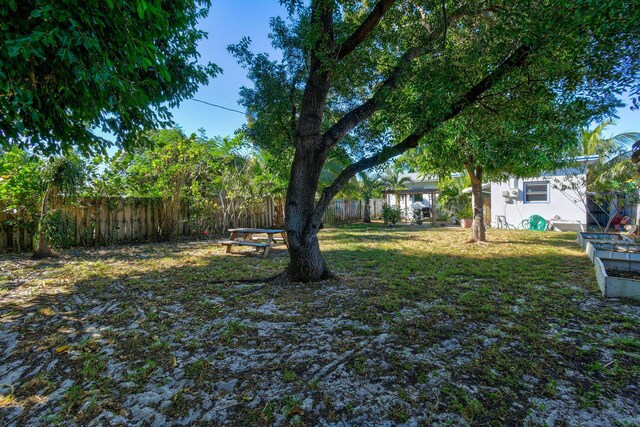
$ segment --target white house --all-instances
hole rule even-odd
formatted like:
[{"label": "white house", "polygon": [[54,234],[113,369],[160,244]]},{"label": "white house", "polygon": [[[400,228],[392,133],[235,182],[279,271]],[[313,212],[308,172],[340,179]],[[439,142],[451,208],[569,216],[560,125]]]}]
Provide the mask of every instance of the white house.
[{"label": "white house", "polygon": [[414,209],[422,209],[425,217],[430,218],[435,222],[437,215],[433,208],[437,204],[438,180],[437,176],[426,176],[416,173],[407,173],[400,176],[407,179],[403,185],[407,188],[400,190],[385,190],[384,195],[384,202],[392,206],[399,206],[403,220],[411,221]]},{"label": "white house", "polygon": [[[536,214],[547,220],[556,218],[553,222],[557,230],[578,230],[586,228],[588,221],[586,193],[586,178],[587,166],[597,161],[598,156],[585,156],[574,159],[578,166],[563,169],[532,178],[509,178],[507,182],[490,182],[483,185],[485,211],[486,221],[491,223],[492,228],[508,225],[519,228],[523,221]],[[385,202],[391,205],[400,204],[404,220],[410,220],[416,203],[422,203],[434,223],[437,218],[437,187],[438,179],[434,176],[425,176],[415,173],[403,174],[409,179],[404,190],[385,191]]]},{"label": "white house", "polygon": [[576,230],[585,229],[588,221],[586,193],[586,178],[587,166],[597,160],[598,156],[586,156],[575,159],[577,167],[563,169],[540,176],[528,178],[510,178],[507,182],[491,183],[491,225],[498,228],[506,221],[509,225],[518,226],[533,215],[538,215],[547,220],[558,218],[552,222],[560,230]]}]

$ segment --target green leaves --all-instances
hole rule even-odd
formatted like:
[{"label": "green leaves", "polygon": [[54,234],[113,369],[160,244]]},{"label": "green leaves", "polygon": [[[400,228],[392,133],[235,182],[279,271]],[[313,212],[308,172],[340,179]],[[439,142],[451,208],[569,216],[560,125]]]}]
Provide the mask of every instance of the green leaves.
[{"label": "green leaves", "polygon": [[145,0],[137,0],[136,5],[138,15],[141,19],[144,18],[145,11],[147,10],[147,4]]},{"label": "green leaves", "polygon": [[0,147],[10,144],[31,149],[44,154],[60,153],[76,146],[84,155],[102,152],[112,143],[92,133],[96,129],[115,135],[119,147],[135,147],[141,144],[145,130],[171,125],[170,109],[193,95],[200,86],[221,71],[215,64],[198,65],[196,46],[206,34],[196,27],[198,20],[205,16],[210,0],[153,1],[147,0],[88,0],[81,2],[5,2],[0,8],[0,45],[7,47],[0,52]]}]

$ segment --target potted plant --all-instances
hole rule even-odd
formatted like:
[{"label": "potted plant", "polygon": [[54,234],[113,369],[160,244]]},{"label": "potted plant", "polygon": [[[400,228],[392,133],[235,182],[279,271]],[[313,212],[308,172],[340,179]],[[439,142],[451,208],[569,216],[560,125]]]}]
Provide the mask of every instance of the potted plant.
[{"label": "potted plant", "polygon": [[458,213],[460,220],[460,224],[462,228],[470,228],[472,224],[473,220],[473,212],[470,206],[465,206],[464,208],[460,209]]}]

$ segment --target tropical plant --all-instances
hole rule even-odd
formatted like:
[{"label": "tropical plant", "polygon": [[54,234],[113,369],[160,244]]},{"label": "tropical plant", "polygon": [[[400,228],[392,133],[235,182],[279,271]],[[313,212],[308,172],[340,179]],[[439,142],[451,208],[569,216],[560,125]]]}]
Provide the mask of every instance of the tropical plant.
[{"label": "tropical plant", "polygon": [[640,184],[640,178],[637,173],[637,170],[630,157],[628,156],[624,158],[617,157],[617,162],[607,162],[608,166],[589,187],[593,194],[591,197],[594,202],[606,207],[609,214],[609,219],[605,227],[605,232],[609,230],[612,221],[616,215],[628,207],[637,206],[640,199],[638,191]]},{"label": "tropical plant", "polygon": [[446,176],[440,179],[438,183],[439,194],[438,195],[438,200],[441,207],[450,213],[460,218],[462,218],[460,211],[471,206],[471,193],[464,193],[463,190],[471,185],[470,178],[466,175],[459,175],[457,176]]},{"label": "tropical plant", "polygon": [[603,132],[610,126],[614,124],[613,120],[608,119],[597,125],[593,129],[583,128],[580,135],[580,154],[585,156],[598,155],[602,163],[607,161],[617,154],[629,152],[636,141],[640,140],[640,132],[627,132],[614,135],[607,138],[603,136]]},{"label": "tropical plant", "polygon": [[[392,167],[388,167],[385,171],[381,178],[381,183],[385,190],[392,192],[397,192],[395,191],[406,189],[410,179],[407,175],[403,176],[401,170]],[[399,194],[395,194],[395,204],[396,208],[400,211],[400,198]]]},{"label": "tropical plant", "polygon": [[[66,155],[49,157],[42,165],[39,174],[42,192],[42,197],[37,236],[37,246],[33,256],[36,259],[53,256],[51,249],[51,239],[57,240],[57,236],[69,234],[69,230],[60,230],[70,224],[62,214],[51,214],[49,210],[51,204],[59,211],[64,202],[73,199],[80,191],[84,182],[85,172],[84,162],[74,153],[67,153]],[[52,230],[55,234],[49,234]]]},{"label": "tropical plant", "polygon": [[597,155],[599,161],[589,166],[587,174],[587,186],[590,191],[595,191],[593,187],[598,181],[602,181],[608,174],[611,169],[621,162],[624,162],[629,159],[635,142],[640,140],[640,132],[627,132],[605,137],[602,135],[606,128],[613,124],[613,120],[607,120],[591,129],[587,128],[582,128],[579,148],[581,155]]},{"label": "tropical plant", "polygon": [[362,198],[362,202],[364,205],[363,222],[367,223],[371,223],[371,199],[377,195],[383,186],[382,178],[376,174],[370,174],[363,172],[357,175],[357,184],[359,192]]},{"label": "tropical plant", "polygon": [[391,206],[385,203],[383,206],[382,213],[383,219],[386,224],[396,225],[396,224],[401,218],[401,212],[399,208]]},{"label": "tropical plant", "polygon": [[38,158],[17,147],[13,147],[5,152],[0,151],[0,212],[6,213],[7,218],[0,227],[9,226],[16,227],[31,235],[35,232],[39,217],[40,185],[38,174],[41,162]]},{"label": "tropical plant", "polygon": [[473,208],[472,210],[471,205],[467,205],[458,211],[459,220],[460,219],[472,219],[474,215]]}]

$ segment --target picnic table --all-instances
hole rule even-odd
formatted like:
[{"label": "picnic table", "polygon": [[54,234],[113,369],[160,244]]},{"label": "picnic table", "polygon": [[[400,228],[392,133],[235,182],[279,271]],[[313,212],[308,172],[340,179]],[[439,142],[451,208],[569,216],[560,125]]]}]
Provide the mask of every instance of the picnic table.
[{"label": "picnic table", "polygon": [[[217,242],[226,246],[226,253],[232,253],[232,248],[234,245],[255,247],[256,251],[263,250],[262,258],[267,258],[269,254],[271,247],[284,244],[288,247],[288,240],[286,230],[276,229],[244,228],[237,228],[233,229],[228,229],[231,233],[230,239]],[[265,236],[254,236],[257,235],[267,235]]]}]

